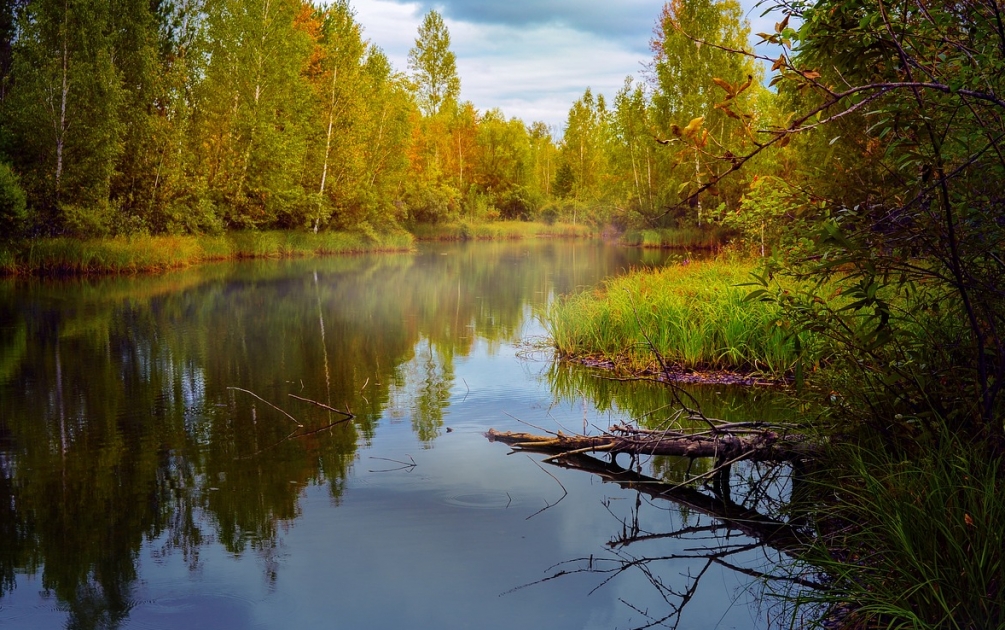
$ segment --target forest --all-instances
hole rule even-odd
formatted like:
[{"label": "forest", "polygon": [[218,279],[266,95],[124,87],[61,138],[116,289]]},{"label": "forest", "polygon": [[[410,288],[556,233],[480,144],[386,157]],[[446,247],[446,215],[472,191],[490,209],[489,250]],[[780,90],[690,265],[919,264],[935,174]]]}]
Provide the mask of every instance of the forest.
[{"label": "forest", "polygon": [[[563,131],[509,117],[496,108],[481,112],[460,99],[460,82],[446,24],[435,10],[424,17],[406,71],[392,67],[381,49],[367,39],[348,1],[325,5],[293,0],[53,2],[18,0],[5,4],[0,21],[0,190],[0,218],[6,238],[54,236],[97,237],[143,234],[209,234],[245,229],[388,230],[461,218],[477,221],[504,219],[580,222],[599,227],[697,227],[709,223],[721,202],[734,206],[749,180],[738,178],[699,198],[687,186],[717,170],[693,143],[660,144],[701,112],[721,148],[738,154],[747,137],[735,111],[753,112],[760,123],[774,117],[776,107],[755,60],[712,49],[692,56],[693,44],[669,26],[675,11],[690,14],[697,35],[737,49],[749,38],[738,3],[689,2],[666,10],[647,79],[628,78],[611,102],[588,88],[569,110]],[[746,85],[729,108],[714,108],[723,95],[708,79]]]},{"label": "forest", "polygon": [[[587,89],[571,106],[562,131],[464,103],[446,24],[435,10],[425,15],[405,70],[397,69],[366,36],[347,0],[324,5],[295,0],[13,0],[0,13],[0,242],[266,231],[393,233],[457,220],[570,222],[635,236],[635,244],[664,244],[674,234],[692,244],[711,240],[745,262],[741,304],[767,308],[757,333],[780,348],[777,370],[812,413],[806,424],[828,445],[806,511],[816,515],[811,557],[832,587],[812,603],[840,612],[845,627],[1005,628],[1005,542],[1002,532],[1005,441],[1005,9],[999,1],[776,0],[763,5],[778,17],[771,32],[755,34],[773,53],[749,46],[749,27],[736,0],[671,0],[656,17],[650,60],[641,78],[628,77],[613,99]],[[661,352],[643,331],[641,339],[613,343]],[[629,304],[634,318],[665,294],[655,289],[648,304]],[[743,357],[744,369],[764,369],[764,356]],[[713,347],[716,362],[741,349]],[[568,355],[596,353],[598,348],[570,346]],[[569,321],[591,322],[576,312]]]}]

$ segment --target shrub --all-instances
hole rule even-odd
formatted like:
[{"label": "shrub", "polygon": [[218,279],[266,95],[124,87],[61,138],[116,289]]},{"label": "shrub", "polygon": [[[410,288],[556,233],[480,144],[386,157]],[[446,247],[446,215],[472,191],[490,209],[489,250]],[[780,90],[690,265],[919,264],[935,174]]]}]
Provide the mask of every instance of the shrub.
[{"label": "shrub", "polygon": [[7,239],[18,236],[22,232],[27,216],[27,198],[17,175],[6,163],[0,162],[0,239]]}]

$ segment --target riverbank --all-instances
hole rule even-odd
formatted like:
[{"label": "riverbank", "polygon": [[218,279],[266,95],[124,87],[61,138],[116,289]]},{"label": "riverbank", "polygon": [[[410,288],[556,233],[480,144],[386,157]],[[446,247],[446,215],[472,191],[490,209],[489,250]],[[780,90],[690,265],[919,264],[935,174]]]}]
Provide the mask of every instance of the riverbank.
[{"label": "riverbank", "polygon": [[681,249],[718,250],[728,243],[730,238],[733,234],[730,230],[716,225],[707,225],[702,228],[653,229],[639,230],[630,230],[620,237],[620,242],[625,245],[637,247],[659,249]]},{"label": "riverbank", "polygon": [[[718,259],[673,266],[654,271],[642,270],[612,279],[599,289],[568,296],[555,302],[545,315],[546,326],[560,357],[596,365],[608,365],[636,374],[666,376],[668,371],[676,373],[686,382],[689,375],[712,374],[734,374],[746,381],[782,381],[792,372],[800,354],[775,305],[746,299],[751,289],[742,285],[749,282],[756,266],[750,261]],[[708,382],[715,382],[723,377],[710,376]],[[801,348],[806,349],[808,340],[803,339]]]},{"label": "riverbank", "polygon": [[0,275],[77,275],[157,272],[187,267],[206,262],[239,259],[266,258],[289,258],[377,252],[410,251],[414,248],[414,237],[404,232],[379,235],[339,232],[319,233],[284,231],[264,231],[260,232],[233,232],[217,236],[143,236],[96,239],[52,238],[35,240],[0,248]]},{"label": "riverbank", "polygon": [[44,238],[0,246],[0,276],[33,275],[81,275],[160,272],[213,261],[267,258],[293,258],[366,253],[413,251],[415,241],[516,240],[539,238],[593,238],[596,233],[588,226],[559,223],[551,224],[514,221],[484,223],[465,222],[419,225],[412,232],[400,231],[384,234],[352,232],[254,231],[236,231],[220,235],[140,236],[92,239],[62,238]]},{"label": "riverbank", "polygon": [[[997,526],[1005,514],[1005,464],[992,441],[967,439],[958,433],[956,409],[942,416],[936,407],[917,403],[914,419],[890,412],[887,424],[873,424],[859,415],[850,399],[854,394],[877,405],[875,413],[900,394],[854,378],[860,374],[822,359],[825,350],[834,351],[834,342],[801,334],[798,348],[777,305],[748,298],[755,263],[721,258],[653,271],[639,271],[607,282],[602,288],[566,297],[552,305],[543,317],[560,356],[583,364],[676,382],[716,382],[715,376],[704,381],[704,369],[785,379],[798,363],[823,366],[813,377],[818,383],[842,383],[845,388],[805,390],[800,403],[824,404],[798,424],[804,433],[820,436],[824,448],[804,464],[798,493],[794,489],[788,509],[802,533],[799,556],[803,566],[792,576],[811,587],[780,593],[794,619],[808,616],[824,627],[1001,628],[1005,622],[1005,536]],[[939,320],[921,321],[915,313],[910,321],[898,321],[905,331],[935,330]],[[838,291],[819,291],[829,299],[833,314],[844,311]],[[910,423],[910,430],[898,436],[890,426],[899,421]],[[893,313],[900,314],[905,297],[892,294]],[[812,391],[829,394],[821,401]],[[781,287],[797,293],[798,285]]]}]

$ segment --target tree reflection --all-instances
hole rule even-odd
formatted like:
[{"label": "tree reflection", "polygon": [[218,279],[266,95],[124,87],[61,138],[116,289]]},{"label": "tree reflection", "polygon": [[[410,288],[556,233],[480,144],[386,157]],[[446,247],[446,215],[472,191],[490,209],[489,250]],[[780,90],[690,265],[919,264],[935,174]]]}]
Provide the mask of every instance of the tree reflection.
[{"label": "tree reflection", "polygon": [[[762,471],[745,470],[735,474],[727,473],[716,482],[701,486],[673,484],[585,454],[578,453],[547,460],[553,465],[592,474],[607,482],[635,492],[636,500],[628,517],[617,517],[621,530],[607,542],[607,553],[572,559],[551,568],[550,575],[533,584],[581,573],[599,575],[601,579],[591,592],[598,590],[625,573],[634,571],[642,574],[666,605],[660,612],[642,609],[626,599],[620,600],[646,620],[638,629],[659,626],[677,628],[708,570],[715,565],[758,580],[771,592],[823,588],[813,569],[798,562],[815,533],[803,520],[786,517],[786,503],[780,498],[791,472],[786,466],[760,464]],[[679,525],[667,532],[644,522],[641,507],[666,501],[680,512]],[[646,554],[645,544],[668,539],[682,541],[676,553]],[[674,567],[682,562],[701,562],[698,571],[681,574]],[[743,495],[739,502],[730,498],[733,493]]]},{"label": "tree reflection", "polygon": [[[422,254],[210,265],[195,270],[142,278],[0,281],[0,537],[0,597],[16,587],[18,573],[42,573],[42,586],[68,608],[71,627],[116,627],[128,616],[142,550],[160,558],[178,554],[192,571],[200,568],[200,549],[213,540],[233,554],[257,553],[269,579],[275,579],[275,558],[283,527],[299,517],[301,496],[308,485],[326,486],[333,501],[340,501],[360,443],[372,440],[398,395],[405,393],[415,433],[428,447],[439,432],[455,379],[454,360],[469,355],[477,340],[491,347],[516,339],[526,318],[556,292],[567,292],[631,265],[625,253],[612,256],[598,248],[543,244],[530,248],[490,243]],[[344,424],[336,414],[291,398],[292,394],[351,411],[356,418]],[[299,427],[277,410],[233,388],[251,391],[294,416]]]},{"label": "tree reflection", "polygon": [[[814,524],[798,506],[805,505],[805,475],[800,464],[743,463],[716,468],[713,459],[660,456],[634,459],[626,469],[613,458],[602,460],[580,452],[547,459],[553,465],[594,474],[602,480],[636,492],[637,501],[629,516],[619,519],[621,531],[609,540],[606,554],[573,559],[556,567],[543,582],[572,573],[591,573],[602,577],[597,589],[627,572],[640,572],[659,595],[666,607],[658,613],[637,607],[629,601],[621,600],[647,621],[638,628],[660,626],[677,628],[709,568],[716,566],[757,579],[767,592],[788,594],[793,591],[822,588],[819,571],[799,560],[816,534]],[[627,415],[647,429],[692,428],[701,426],[680,412],[680,397],[665,383],[610,378],[610,374],[556,362],[545,374],[554,396],[561,401],[585,397],[598,411]],[[708,385],[686,387],[686,399],[706,415],[730,422],[752,419],[776,423],[786,423],[805,410],[791,408],[783,398],[765,390]],[[642,504],[671,506],[679,515],[679,525],[668,531],[643,522]],[[670,539],[681,541],[682,552],[647,554],[646,543]],[[681,576],[673,566],[681,561],[698,562],[697,569]]]}]

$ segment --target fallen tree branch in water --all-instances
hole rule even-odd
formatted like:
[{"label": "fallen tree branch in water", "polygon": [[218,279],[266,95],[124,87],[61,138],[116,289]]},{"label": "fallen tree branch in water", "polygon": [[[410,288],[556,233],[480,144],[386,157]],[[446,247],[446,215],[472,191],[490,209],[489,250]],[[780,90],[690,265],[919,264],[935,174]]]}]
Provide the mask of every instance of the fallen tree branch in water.
[{"label": "fallen tree branch in water", "polygon": [[486,435],[490,441],[502,442],[516,449],[552,454],[549,461],[572,455],[596,452],[616,454],[681,456],[690,458],[711,457],[721,461],[791,461],[807,458],[816,450],[816,445],[804,435],[786,433],[775,427],[759,427],[755,424],[745,425],[735,423],[726,428],[718,427],[710,431],[693,432],[671,431],[652,431],[625,425],[616,425],[603,435],[591,436],[562,434],[543,436],[520,432],[501,432],[491,429]]}]

